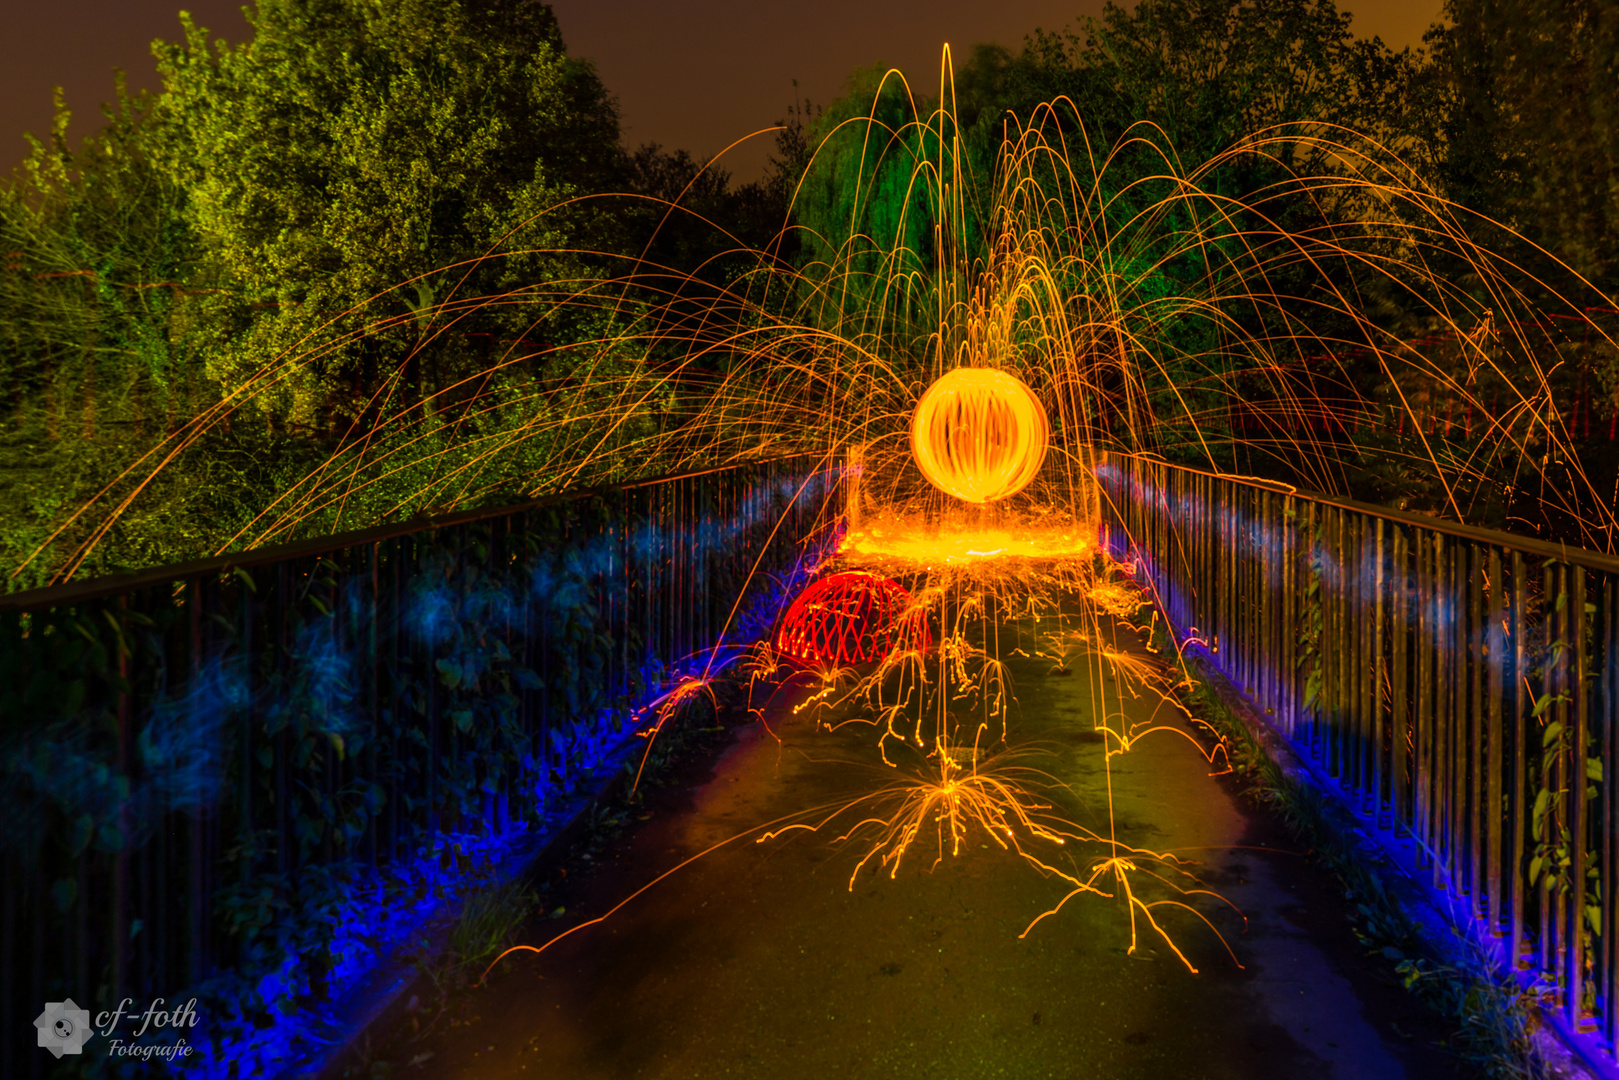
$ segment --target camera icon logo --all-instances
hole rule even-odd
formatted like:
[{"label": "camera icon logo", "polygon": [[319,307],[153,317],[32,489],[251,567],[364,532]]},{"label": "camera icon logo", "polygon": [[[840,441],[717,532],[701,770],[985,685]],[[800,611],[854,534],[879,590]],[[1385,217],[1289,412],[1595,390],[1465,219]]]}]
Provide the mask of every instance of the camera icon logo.
[{"label": "camera icon logo", "polygon": [[83,1046],[94,1034],[88,1011],[80,1008],[69,998],[62,1002],[48,1002],[34,1024],[38,1030],[38,1045],[49,1050],[56,1058],[61,1058],[64,1053],[76,1055],[82,1053]]}]

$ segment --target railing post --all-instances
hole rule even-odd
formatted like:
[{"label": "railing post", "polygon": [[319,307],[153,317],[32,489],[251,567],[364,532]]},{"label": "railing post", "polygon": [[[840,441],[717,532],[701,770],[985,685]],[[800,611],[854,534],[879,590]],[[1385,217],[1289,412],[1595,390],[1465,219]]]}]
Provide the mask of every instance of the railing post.
[{"label": "railing post", "polygon": [[1469,900],[1469,910],[1476,917],[1487,917],[1487,906],[1482,892],[1485,882],[1483,832],[1487,824],[1483,803],[1487,789],[1485,771],[1486,704],[1484,699],[1485,673],[1487,665],[1484,596],[1487,569],[1481,548],[1476,543],[1467,545],[1466,592],[1468,600],[1466,642],[1468,681],[1465,733],[1468,741],[1468,865],[1464,888]]},{"label": "railing post", "polygon": [[1403,823],[1407,835],[1415,836],[1415,804],[1411,796],[1412,757],[1406,750],[1408,733],[1412,731],[1410,650],[1412,616],[1409,602],[1410,578],[1408,567],[1410,553],[1405,527],[1395,524],[1393,528],[1390,646],[1391,698],[1390,723],[1391,727],[1390,792],[1391,828],[1399,832]]},{"label": "railing post", "polygon": [[1619,928],[1614,927],[1615,891],[1619,884],[1619,800],[1615,769],[1619,767],[1615,736],[1619,734],[1619,584],[1611,575],[1597,585],[1595,640],[1598,648],[1601,668],[1596,677],[1600,690],[1594,724],[1599,745],[1602,774],[1598,822],[1601,907],[1598,998],[1602,1035],[1612,1046],[1619,1031]]},{"label": "railing post", "polygon": [[[1394,740],[1388,735],[1386,719],[1389,714],[1383,703],[1383,690],[1386,683],[1385,634],[1386,600],[1385,544],[1386,522],[1377,518],[1372,524],[1374,530],[1372,559],[1373,617],[1368,631],[1372,661],[1367,670],[1372,690],[1367,704],[1372,720],[1372,759],[1370,811],[1374,822],[1380,825],[1384,819],[1385,800],[1384,791],[1388,773],[1384,763],[1386,743],[1391,766],[1395,747]],[[1392,811],[1393,800],[1391,796],[1387,804]]]},{"label": "railing post", "polygon": [[1567,1023],[1578,1029],[1584,1017],[1585,957],[1585,922],[1587,827],[1586,801],[1589,705],[1586,652],[1585,569],[1574,564],[1563,568],[1567,591],[1560,622],[1566,646],[1562,663],[1570,700],[1567,704],[1572,731],[1568,767],[1570,855],[1568,899],[1568,943],[1566,955]]},{"label": "railing post", "polygon": [[1502,782],[1505,765],[1503,738],[1503,690],[1506,605],[1501,553],[1499,548],[1491,546],[1487,565],[1488,611],[1486,618],[1486,656],[1482,659],[1487,668],[1485,736],[1488,752],[1486,768],[1485,813],[1487,864],[1485,875],[1486,903],[1485,920],[1491,934],[1498,938],[1502,935],[1502,902],[1503,842],[1506,823],[1511,820],[1503,814]]},{"label": "railing post", "polygon": [[[1553,897],[1550,885],[1552,874],[1547,868],[1539,878],[1538,966],[1544,971],[1553,972],[1557,970],[1556,943],[1553,938],[1558,926],[1552,914]],[[1556,564],[1548,561],[1542,567],[1542,619],[1547,645],[1554,640],[1556,621],[1555,598],[1558,594],[1560,583]],[[1542,767],[1541,781],[1550,792],[1557,793],[1563,781],[1559,762],[1554,758],[1550,763]],[[1543,668],[1542,693],[1555,696],[1559,689],[1556,667],[1549,652]],[[1545,843],[1549,831],[1560,816],[1560,800],[1554,794],[1547,808],[1540,842]],[[1547,712],[1547,721],[1566,722],[1565,709],[1554,703]]]},{"label": "railing post", "polygon": [[1514,754],[1512,782],[1512,814],[1509,822],[1511,871],[1508,878],[1510,922],[1508,946],[1509,962],[1515,971],[1527,967],[1529,956],[1525,935],[1528,929],[1525,917],[1531,885],[1525,881],[1527,832],[1530,822],[1526,792],[1528,762],[1527,729],[1532,695],[1527,693],[1526,678],[1528,567],[1522,552],[1512,552],[1511,559],[1513,590],[1511,604],[1511,626],[1513,643],[1511,725]]}]

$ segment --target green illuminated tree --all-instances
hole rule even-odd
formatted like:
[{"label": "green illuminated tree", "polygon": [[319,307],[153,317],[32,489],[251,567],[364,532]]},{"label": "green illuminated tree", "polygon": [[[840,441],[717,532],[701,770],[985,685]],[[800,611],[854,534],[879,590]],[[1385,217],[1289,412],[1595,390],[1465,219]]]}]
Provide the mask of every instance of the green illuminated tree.
[{"label": "green illuminated tree", "polygon": [[[155,46],[166,88],[158,108],[179,135],[161,160],[169,175],[190,192],[189,219],[206,249],[261,313],[212,371],[228,388],[317,331],[324,338],[391,316],[402,320],[393,349],[419,343],[466,269],[441,270],[497,249],[521,253],[480,270],[460,288],[464,296],[515,288],[540,280],[578,276],[584,261],[537,251],[611,245],[610,218],[586,204],[554,208],[571,197],[615,186],[622,163],[614,105],[588,63],[568,57],[550,8],[525,0],[412,0],[381,5],[352,0],[264,0],[249,14],[255,36],[243,45],[209,47],[206,34],[185,17],[186,41]],[[336,393],[336,375],[353,372],[361,351],[347,348],[312,366],[295,388],[294,414],[306,421]],[[518,308],[499,321],[507,334],[521,333],[534,316]],[[389,356],[386,338],[370,342]]]},{"label": "green illuminated tree", "polygon": [[[34,146],[13,182],[0,188],[0,372],[9,396],[0,436],[0,564],[10,571],[60,529],[56,542],[9,587],[40,585],[64,554],[89,537],[98,518],[72,513],[105,487],[112,503],[127,497],[146,474],[120,475],[218,397],[204,375],[204,359],[225,341],[234,297],[204,257],[186,220],[186,192],[154,167],[150,150],[165,134],[152,120],[150,96],[126,94],[120,77],[116,103],[105,109],[108,124],[73,151],[64,137],[71,115],[59,99],[53,131]],[[86,570],[177,561],[197,555],[202,539],[241,517],[245,504],[266,488],[271,458],[290,466],[299,456],[248,422],[213,432],[204,451],[183,456],[150,483],[140,508],[124,519]]]}]

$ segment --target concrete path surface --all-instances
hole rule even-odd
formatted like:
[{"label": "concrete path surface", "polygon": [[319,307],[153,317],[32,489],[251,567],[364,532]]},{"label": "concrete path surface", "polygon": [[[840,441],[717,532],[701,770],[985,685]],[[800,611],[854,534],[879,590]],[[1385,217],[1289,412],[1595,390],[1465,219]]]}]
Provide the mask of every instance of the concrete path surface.
[{"label": "concrete path surface", "polygon": [[[1439,1049],[1401,990],[1362,957],[1342,915],[1344,901],[1271,822],[1240,802],[1190,741],[1172,732],[1150,735],[1111,763],[1114,818],[1122,841],[1194,863],[1187,868],[1243,914],[1208,896],[1194,900],[1231,946],[1187,911],[1157,907],[1160,921],[1199,973],[1193,975],[1141,918],[1134,954],[1125,904],[1084,894],[1018,937],[1070,889],[973,831],[960,854],[932,866],[936,844],[925,829],[894,878],[867,865],[850,889],[850,874],[870,843],[833,841],[860,817],[757,844],[761,824],[804,809],[848,802],[897,777],[877,760],[872,727],[819,730],[783,699],[768,717],[780,743],[755,722],[741,727],[705,782],[647,798],[649,815],[595,863],[578,862],[548,903],[566,902],[566,915],[534,928],[536,943],[613,906],[659,873],[711,845],[741,835],[629,902],[607,921],[574,934],[538,956],[521,954],[446,1025],[413,1046],[407,1076],[697,1080],[725,1076],[791,1080],[832,1077],[1285,1080],[1396,1080],[1466,1075]],[[1016,699],[1008,740],[1071,790],[1041,793],[1070,820],[1106,834],[1107,778],[1093,721],[1095,676],[1048,674],[1048,661],[1008,659]],[[1125,706],[1131,720],[1182,724],[1148,695]],[[1073,853],[1038,850],[1074,871],[1100,856],[1096,847]],[[1170,896],[1142,870],[1131,876],[1147,899]]]}]

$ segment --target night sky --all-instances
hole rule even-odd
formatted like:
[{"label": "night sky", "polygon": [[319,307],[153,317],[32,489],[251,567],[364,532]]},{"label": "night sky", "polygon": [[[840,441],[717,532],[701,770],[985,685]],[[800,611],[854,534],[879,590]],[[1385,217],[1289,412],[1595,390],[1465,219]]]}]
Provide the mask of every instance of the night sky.
[{"label": "night sky", "polygon": [[[569,53],[593,60],[606,85],[620,100],[626,145],[653,141],[706,158],[730,142],[785,117],[797,78],[801,94],[818,104],[838,95],[851,69],[880,62],[902,68],[928,90],[937,86],[941,45],[949,41],[964,61],[972,43],[990,41],[1016,48],[1033,28],[1060,29],[1081,15],[1101,13],[1102,0],[826,0],[786,4],[751,0],[554,0]],[[154,38],[179,39],[179,0],[0,0],[0,174],[7,174],[25,157],[24,131],[42,135],[49,130],[52,86],[62,85],[74,115],[73,140],[101,125],[100,103],[113,98],[113,68],[124,67],[133,87],[159,88],[149,45]],[[1438,16],[1440,0],[1351,0],[1357,34],[1378,34],[1395,47],[1417,44],[1424,29]],[[234,43],[248,36],[239,0],[189,0],[184,5],[204,27]],[[772,146],[767,135],[730,154],[731,172],[744,179],[756,176]]]}]

